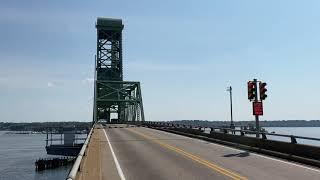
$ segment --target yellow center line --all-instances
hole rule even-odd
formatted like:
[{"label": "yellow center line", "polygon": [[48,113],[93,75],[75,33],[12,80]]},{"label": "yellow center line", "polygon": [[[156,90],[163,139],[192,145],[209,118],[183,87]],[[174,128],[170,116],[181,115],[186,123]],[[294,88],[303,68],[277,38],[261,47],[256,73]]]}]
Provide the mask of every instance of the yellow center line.
[{"label": "yellow center line", "polygon": [[141,133],[131,129],[127,129],[130,131],[147,139],[155,142],[165,148],[169,149],[187,157],[213,170],[229,177],[232,179],[239,180],[247,180],[247,178],[240,175],[236,173],[221,167],[217,165],[212,162],[207,161],[203,159],[176,147],[170,145],[155,139],[147,136]]}]

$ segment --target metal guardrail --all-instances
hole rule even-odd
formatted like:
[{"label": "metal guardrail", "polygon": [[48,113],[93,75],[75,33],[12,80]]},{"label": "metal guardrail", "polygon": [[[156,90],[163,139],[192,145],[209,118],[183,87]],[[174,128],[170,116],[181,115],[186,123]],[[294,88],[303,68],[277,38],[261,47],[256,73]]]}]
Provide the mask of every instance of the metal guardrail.
[{"label": "metal guardrail", "polygon": [[[297,140],[295,139],[302,139],[309,140],[320,141],[320,138],[307,137],[303,136],[288,135],[284,134],[270,133],[264,132],[260,132],[262,139],[267,139],[267,135],[270,136],[286,137],[291,139],[291,143],[297,144]],[[240,132],[241,137],[242,136],[245,136],[246,132],[248,134],[256,134],[256,131],[242,130],[233,129],[229,128],[213,128],[215,129],[219,129],[219,130],[224,132],[225,133],[231,132],[232,133]]]},{"label": "metal guardrail", "polygon": [[83,158],[84,155],[85,157],[85,153],[90,139],[95,125],[93,125],[83,145],[80,151],[78,156],[77,156],[76,160],[67,177],[66,180],[75,180],[77,173],[79,170],[81,162]]},{"label": "metal guardrail", "polygon": [[[244,136],[247,134],[256,134],[256,131],[244,130],[234,129],[230,128],[216,127],[209,127],[195,126],[180,124],[169,123],[159,122],[153,122],[147,121],[143,123],[146,125],[154,125],[159,127],[174,128],[187,128],[203,130],[205,133],[205,129],[210,129],[210,133],[211,131],[228,134],[230,133],[236,135]],[[316,141],[320,142],[320,138],[309,137],[281,134],[274,133],[260,132],[259,134],[260,134],[262,139],[268,139],[267,136],[271,136],[284,137],[290,138],[291,143],[295,144],[299,144],[298,143],[297,139],[301,139],[308,140]],[[237,132],[241,134],[236,134]]]},{"label": "metal guardrail", "polygon": [[[51,139],[51,138],[47,140],[47,139],[44,141],[61,141],[61,138],[53,138]],[[73,138],[76,140],[86,140],[86,138]]]},{"label": "metal guardrail", "polygon": [[90,132],[86,131],[88,130],[82,131],[75,129],[78,127],[71,127],[73,128],[70,132],[69,129],[66,131],[64,131],[63,127],[48,127],[46,131],[46,147],[50,145],[63,145],[63,142],[65,138],[65,134],[74,134],[75,136],[73,139],[73,145],[78,144],[82,144],[86,139],[86,137],[79,137],[79,135],[83,135],[86,134],[86,135]]}]

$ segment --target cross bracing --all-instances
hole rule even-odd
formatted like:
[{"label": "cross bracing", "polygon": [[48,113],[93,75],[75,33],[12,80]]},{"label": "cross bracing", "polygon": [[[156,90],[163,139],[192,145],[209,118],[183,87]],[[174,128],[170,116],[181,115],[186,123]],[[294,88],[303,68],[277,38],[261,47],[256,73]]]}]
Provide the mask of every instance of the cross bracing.
[{"label": "cross bracing", "polygon": [[140,83],[131,81],[123,81],[122,54],[122,33],[123,25],[121,19],[98,18],[96,26],[97,30],[97,48],[95,80],[94,107],[94,121],[104,120],[110,123],[120,123],[130,121],[144,121],[144,116],[142,98]]}]

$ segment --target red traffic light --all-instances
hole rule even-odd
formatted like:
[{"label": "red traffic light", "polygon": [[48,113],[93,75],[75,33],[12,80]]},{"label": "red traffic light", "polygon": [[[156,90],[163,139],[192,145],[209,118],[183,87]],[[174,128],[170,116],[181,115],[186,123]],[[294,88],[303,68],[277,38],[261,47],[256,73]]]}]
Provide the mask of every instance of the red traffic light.
[{"label": "red traffic light", "polygon": [[256,93],[257,92],[256,83],[252,81],[249,81],[248,84],[248,98],[250,101],[255,99]]},{"label": "red traffic light", "polygon": [[260,82],[259,84],[260,96],[260,100],[265,100],[267,96],[266,93],[267,89],[266,88],[267,83],[263,82]]}]

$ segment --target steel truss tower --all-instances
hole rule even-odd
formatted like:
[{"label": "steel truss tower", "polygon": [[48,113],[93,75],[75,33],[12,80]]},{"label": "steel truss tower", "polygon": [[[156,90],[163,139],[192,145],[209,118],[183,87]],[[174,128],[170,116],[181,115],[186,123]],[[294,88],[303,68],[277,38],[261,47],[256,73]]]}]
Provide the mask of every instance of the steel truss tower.
[{"label": "steel truss tower", "polygon": [[122,35],[123,25],[121,19],[102,18],[98,18],[96,23],[97,35],[97,49],[95,70],[94,97],[94,122],[102,120],[107,121],[107,123],[125,123],[129,121],[131,122],[144,121],[144,115],[140,82],[123,81],[122,47]]}]

